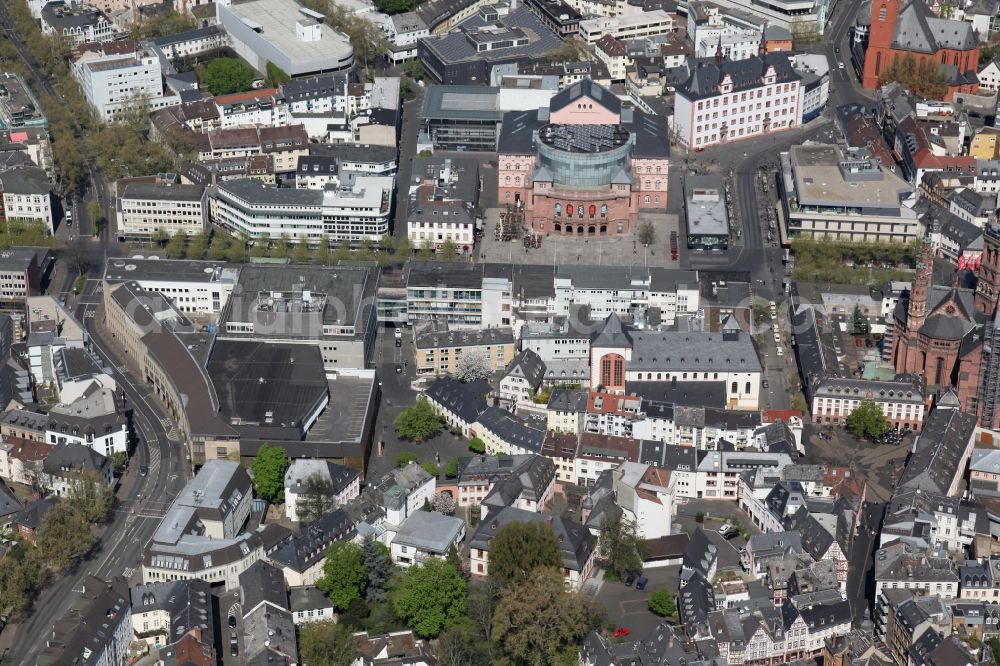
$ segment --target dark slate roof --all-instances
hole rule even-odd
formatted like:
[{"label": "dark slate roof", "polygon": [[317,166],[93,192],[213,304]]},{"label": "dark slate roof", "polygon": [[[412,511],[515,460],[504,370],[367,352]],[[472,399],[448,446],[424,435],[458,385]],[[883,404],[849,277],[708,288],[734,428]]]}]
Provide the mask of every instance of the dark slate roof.
[{"label": "dark slate roof", "polygon": [[550,399],[547,405],[547,409],[553,411],[582,413],[586,412],[588,401],[588,393],[585,391],[580,391],[565,389],[559,389],[552,392]]},{"label": "dark slate roof", "polygon": [[496,483],[488,495],[483,499],[482,504],[494,508],[509,506],[522,497],[538,502],[542,499],[543,493],[556,476],[555,465],[550,458],[539,455],[532,455],[507,477]]},{"label": "dark slate roof", "polygon": [[325,557],[326,552],[333,542],[352,537],[354,530],[354,522],[345,510],[339,508],[334,511],[326,514],[310,525],[302,530],[281,547],[270,555],[269,559],[277,565],[288,568],[301,573],[313,566]]},{"label": "dark slate roof", "polygon": [[964,21],[941,19],[936,17],[925,2],[918,0],[912,0],[900,10],[895,29],[892,47],[924,53],[934,53],[940,49],[970,50],[976,47],[977,41],[971,24]]},{"label": "dark slate roof", "polygon": [[715,611],[715,600],[713,587],[701,571],[694,569],[686,569],[682,571],[677,605],[681,620],[685,625],[690,626],[695,623],[702,623],[706,621],[710,612]]},{"label": "dark slate roof", "polygon": [[45,473],[58,476],[63,476],[71,472],[75,473],[102,472],[108,463],[108,458],[89,447],[80,444],[66,443],[68,444],[57,445],[44,459],[42,468]]},{"label": "dark slate roof", "polygon": [[605,320],[603,325],[598,329],[592,337],[591,344],[592,347],[619,347],[630,348],[632,345],[632,339],[628,331],[621,321],[617,314],[613,313]]},{"label": "dark slate roof", "polygon": [[525,379],[532,388],[538,388],[543,381],[546,370],[546,366],[544,362],[538,354],[530,349],[525,349],[516,356],[508,367],[506,372],[506,376],[513,376]]},{"label": "dark slate roof", "polygon": [[30,529],[37,529],[45,515],[60,499],[56,497],[51,497],[34,501],[28,504],[14,516],[12,520],[15,525],[23,526]]},{"label": "dark slate roof", "polygon": [[611,113],[620,114],[622,109],[620,99],[612,92],[588,78],[579,81],[561,91],[552,98],[550,105],[551,111],[557,111],[562,109],[584,97],[592,99]]},{"label": "dark slate roof", "polygon": [[687,447],[649,440],[641,440],[639,462],[660,467],[674,471],[696,471],[698,466],[698,451],[693,447]]},{"label": "dark slate roof", "polygon": [[956,409],[939,409],[932,410],[914,444],[914,451],[903,472],[898,487],[926,490],[947,495],[954,477],[964,472],[961,468],[966,447],[974,432],[976,424],[976,416],[963,413]]},{"label": "dark slate roof", "polygon": [[720,95],[720,85],[727,76],[732,80],[732,92],[746,91],[762,86],[762,78],[768,67],[773,67],[776,75],[775,83],[785,83],[801,80],[800,75],[794,71],[786,53],[771,53],[762,57],[756,56],[737,61],[725,60],[720,67],[712,61],[700,62],[691,71],[689,78],[677,88],[677,94],[692,100],[702,99]]},{"label": "dark slate roof", "polygon": [[726,405],[726,389],[724,381],[657,381],[626,381],[626,393],[630,395],[637,395],[646,400],[673,404],[675,408],[682,406],[724,409]]},{"label": "dark slate roof", "polygon": [[432,385],[425,390],[425,395],[430,399],[446,408],[467,423],[472,423],[478,420],[481,414],[486,411],[487,407],[486,395],[491,392],[491,387],[485,381],[479,380],[469,383],[463,383],[454,378],[448,377],[437,378]]},{"label": "dark slate roof", "polygon": [[21,504],[13,493],[1,479],[0,481],[0,518],[8,517],[18,513],[22,508]]},{"label": "dark slate roof", "polygon": [[718,547],[710,541],[702,528],[698,526],[694,531],[683,555],[683,569],[695,569],[707,577],[718,556]]},{"label": "dark slate roof", "polygon": [[246,616],[260,604],[266,602],[283,609],[288,609],[287,593],[284,577],[280,569],[260,559],[239,575],[240,592],[242,613]]},{"label": "dark slate roof", "polygon": [[820,522],[812,515],[806,506],[801,506],[796,513],[786,517],[784,521],[784,527],[786,531],[799,531],[802,545],[808,554],[818,561],[822,559],[835,541],[834,535],[824,528]]},{"label": "dark slate roof", "polygon": [[559,542],[564,567],[578,572],[582,570],[597,545],[597,538],[585,527],[559,516],[533,512],[511,507],[506,507],[482,520],[470,542],[470,547],[488,551],[490,542],[497,532],[511,522],[549,523]]},{"label": "dark slate roof", "polygon": [[539,453],[545,436],[545,431],[537,428],[530,427],[507,411],[498,407],[490,406],[481,413],[477,420],[481,425],[496,435],[505,442],[530,452]]}]

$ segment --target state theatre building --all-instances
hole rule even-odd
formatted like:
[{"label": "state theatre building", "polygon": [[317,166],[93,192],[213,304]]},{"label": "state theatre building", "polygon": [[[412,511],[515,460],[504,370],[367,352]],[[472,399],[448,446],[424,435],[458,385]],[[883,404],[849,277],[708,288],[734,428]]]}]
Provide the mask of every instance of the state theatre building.
[{"label": "state theatre building", "polygon": [[551,236],[599,236],[628,234],[637,226],[640,211],[665,212],[667,199],[669,156],[669,135],[663,119],[623,105],[616,94],[586,78],[552,97],[548,107],[530,111],[510,112],[504,115],[498,147],[499,159],[498,203],[524,210],[526,225],[535,233]]}]

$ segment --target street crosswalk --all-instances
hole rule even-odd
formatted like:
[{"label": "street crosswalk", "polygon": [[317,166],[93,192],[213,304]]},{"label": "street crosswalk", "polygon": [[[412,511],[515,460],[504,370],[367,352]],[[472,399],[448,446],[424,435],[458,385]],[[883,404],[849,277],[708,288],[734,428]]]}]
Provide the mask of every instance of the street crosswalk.
[{"label": "street crosswalk", "polygon": [[123,578],[127,580],[131,579],[131,578],[135,572],[135,567],[124,567],[122,574]]}]

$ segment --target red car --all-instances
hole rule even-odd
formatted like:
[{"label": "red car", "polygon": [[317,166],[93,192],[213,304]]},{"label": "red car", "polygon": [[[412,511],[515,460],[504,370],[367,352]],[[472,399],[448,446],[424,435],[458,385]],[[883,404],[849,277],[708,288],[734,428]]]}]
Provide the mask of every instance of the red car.
[{"label": "red car", "polygon": [[617,629],[613,633],[613,637],[626,637],[631,633],[627,627],[622,627]]},{"label": "red car", "polygon": [[857,347],[863,347],[864,343],[862,338],[856,338],[855,341]]}]

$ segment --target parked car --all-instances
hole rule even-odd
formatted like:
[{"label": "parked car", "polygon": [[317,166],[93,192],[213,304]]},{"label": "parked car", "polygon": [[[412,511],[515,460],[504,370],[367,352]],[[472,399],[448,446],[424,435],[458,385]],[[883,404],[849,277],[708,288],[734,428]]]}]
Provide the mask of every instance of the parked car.
[{"label": "parked car", "polygon": [[401,338],[402,336],[402,332],[400,328],[396,328],[394,334],[396,338]]},{"label": "parked car", "polygon": [[769,383],[768,379],[764,378],[763,380],[762,378],[762,387],[766,389],[769,387]]},{"label": "parked car", "polygon": [[401,374],[402,372],[402,366],[398,365],[396,365],[395,368],[396,374]]},{"label": "parked car", "polygon": [[735,528],[731,525],[729,523],[725,523],[718,529],[718,533],[722,536],[728,538],[730,534],[735,534],[736,532]]},{"label": "parked car", "polygon": [[228,626],[233,629],[235,629],[237,625],[237,621],[235,616],[231,615],[229,615],[228,620]]},{"label": "parked car", "polygon": [[635,587],[638,590],[644,590],[648,583],[648,579],[644,576],[640,576],[636,582]]},{"label": "parked car", "polygon": [[628,574],[624,582],[625,586],[630,587],[631,587],[635,580],[635,576],[632,574]]},{"label": "parked car", "polygon": [[148,466],[144,465],[140,465],[139,470],[139,475],[143,477],[147,476],[149,471]]}]

